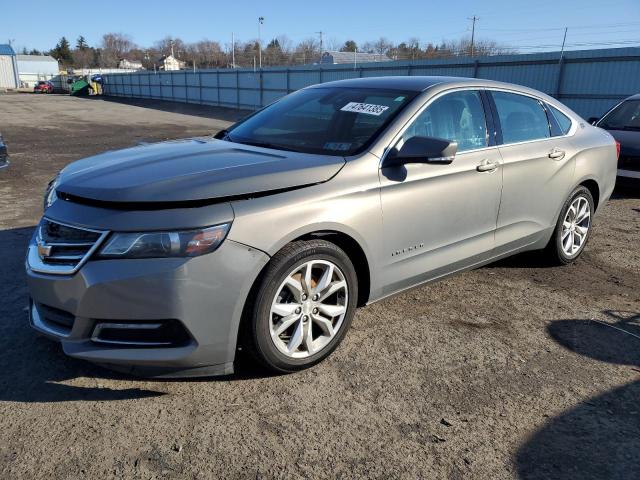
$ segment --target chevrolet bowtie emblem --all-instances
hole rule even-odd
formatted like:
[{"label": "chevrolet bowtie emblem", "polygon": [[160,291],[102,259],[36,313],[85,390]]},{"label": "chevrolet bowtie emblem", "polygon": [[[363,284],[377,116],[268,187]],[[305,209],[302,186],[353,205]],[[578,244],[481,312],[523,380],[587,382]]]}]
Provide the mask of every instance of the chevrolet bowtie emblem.
[{"label": "chevrolet bowtie emblem", "polygon": [[53,246],[43,244],[43,243],[38,242],[37,246],[38,252],[39,257],[43,260],[47,257],[51,255],[52,247]]}]

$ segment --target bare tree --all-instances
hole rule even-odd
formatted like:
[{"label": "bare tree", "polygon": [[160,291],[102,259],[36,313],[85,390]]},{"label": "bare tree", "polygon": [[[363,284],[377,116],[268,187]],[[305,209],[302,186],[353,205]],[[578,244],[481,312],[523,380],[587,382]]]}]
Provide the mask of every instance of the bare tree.
[{"label": "bare tree", "polygon": [[177,37],[167,36],[160,40],[155,42],[154,47],[162,55],[167,56],[171,54],[173,46],[173,49],[174,54],[176,57],[181,56],[179,52],[183,53],[187,51],[186,45],[184,41]]},{"label": "bare tree", "polygon": [[[470,38],[465,38],[455,41],[447,41],[442,43],[439,47],[439,54],[441,57],[446,56],[470,56],[472,52]],[[513,53],[513,51],[491,40],[475,39],[473,51],[474,56],[484,56]]]},{"label": "bare tree", "polygon": [[127,55],[136,46],[128,35],[120,33],[108,33],[102,36],[100,59],[100,65],[106,67],[117,67],[119,61]]},{"label": "bare tree", "polygon": [[393,48],[393,44],[389,40],[384,37],[380,37],[377,41],[374,42],[372,46],[373,46],[374,52],[380,55],[386,55],[389,50]]},{"label": "bare tree", "polygon": [[319,42],[316,38],[307,38],[309,39],[302,40],[296,47],[294,51],[294,63],[303,64],[315,63],[319,62],[321,53]]},{"label": "bare tree", "polygon": [[196,64],[200,68],[206,68],[221,67],[225,66],[225,55],[219,43],[218,42],[205,39],[194,44],[187,45],[187,50],[193,58]]},{"label": "bare tree", "polygon": [[[90,47],[82,37],[78,38],[75,49],[69,49],[68,64],[79,67],[93,66],[116,67],[121,59],[125,58],[142,62],[145,68],[152,69],[161,56],[169,55],[173,49],[174,55],[187,63],[188,67],[205,68],[219,68],[232,66],[231,44],[226,44],[224,49],[219,42],[206,39],[188,44],[178,37],[168,36],[155,42],[151,48],[142,49],[137,46],[128,35],[120,33],[108,33],[103,36],[98,48]],[[438,44],[428,43],[423,46],[418,38],[412,37],[405,41],[395,44],[381,36],[378,40],[366,42],[359,46],[352,39],[341,43],[334,39],[325,40],[323,47],[330,50],[369,52],[395,60],[412,60],[461,56],[469,56],[471,52],[470,39],[444,40]],[[314,64],[321,61],[320,43],[318,37],[309,37],[295,44],[285,35],[280,35],[263,44],[263,65],[279,65]],[[253,38],[245,42],[235,39],[235,65],[246,68],[253,66],[258,57],[258,40]],[[477,38],[474,43],[473,54],[479,56],[513,53],[513,50],[491,40]],[[60,43],[51,52],[64,51],[62,39]]]}]

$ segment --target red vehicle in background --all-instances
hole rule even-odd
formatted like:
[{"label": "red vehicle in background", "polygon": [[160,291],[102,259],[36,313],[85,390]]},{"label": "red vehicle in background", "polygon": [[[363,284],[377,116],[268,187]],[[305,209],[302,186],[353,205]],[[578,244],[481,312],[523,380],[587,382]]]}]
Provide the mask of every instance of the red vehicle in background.
[{"label": "red vehicle in background", "polygon": [[34,93],[53,93],[54,91],[54,87],[51,81],[39,81],[34,87]]}]

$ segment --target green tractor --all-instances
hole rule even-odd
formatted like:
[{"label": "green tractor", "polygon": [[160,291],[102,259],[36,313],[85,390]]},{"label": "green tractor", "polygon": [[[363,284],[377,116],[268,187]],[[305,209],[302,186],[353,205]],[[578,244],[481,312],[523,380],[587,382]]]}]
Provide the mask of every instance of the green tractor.
[{"label": "green tractor", "polygon": [[71,78],[66,81],[70,84],[70,95],[75,96],[88,96],[90,93],[90,85],[87,80],[83,77],[79,77],[77,78]]}]

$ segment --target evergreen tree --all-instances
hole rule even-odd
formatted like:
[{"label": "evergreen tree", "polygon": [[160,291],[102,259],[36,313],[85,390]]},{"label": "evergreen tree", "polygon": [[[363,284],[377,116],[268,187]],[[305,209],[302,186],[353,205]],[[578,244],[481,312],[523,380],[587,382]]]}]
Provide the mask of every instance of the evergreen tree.
[{"label": "evergreen tree", "polygon": [[72,62],[72,55],[70,50],[70,46],[68,40],[63,36],[58,43],[51,52],[52,56],[64,64],[68,64]]},{"label": "evergreen tree", "polygon": [[347,40],[341,48],[340,51],[345,52],[355,52],[357,49],[357,45],[355,41],[351,40]]},{"label": "evergreen tree", "polygon": [[84,50],[88,48],[88,44],[84,36],[80,35],[77,40],[76,47],[76,49],[80,50]]}]

